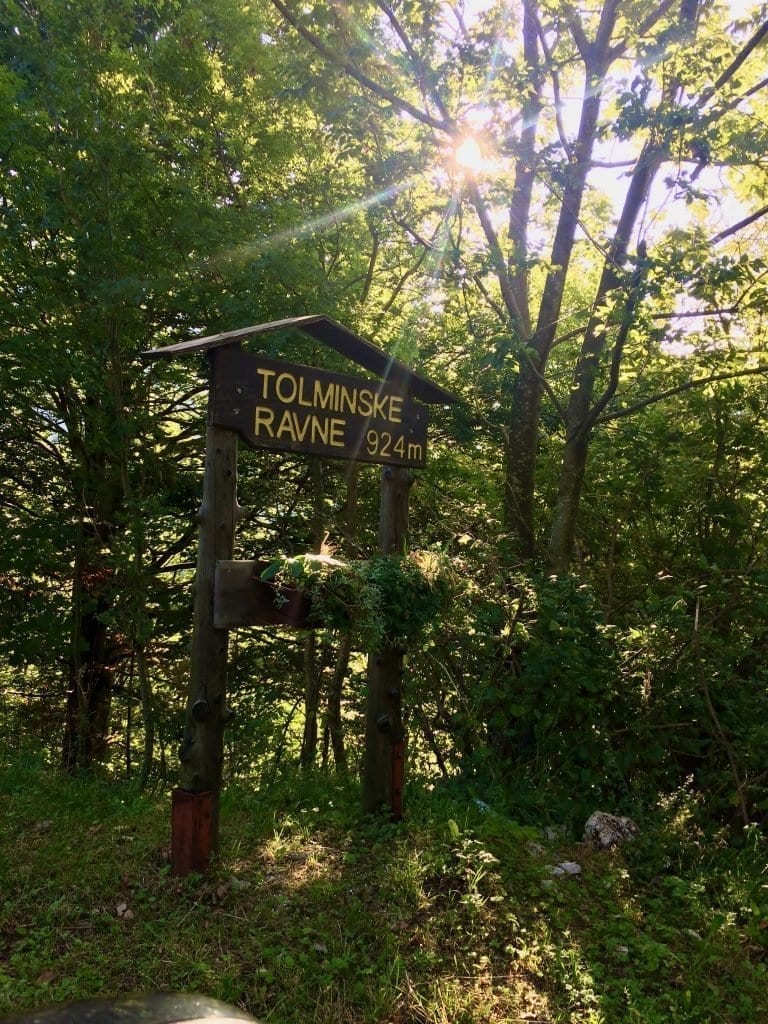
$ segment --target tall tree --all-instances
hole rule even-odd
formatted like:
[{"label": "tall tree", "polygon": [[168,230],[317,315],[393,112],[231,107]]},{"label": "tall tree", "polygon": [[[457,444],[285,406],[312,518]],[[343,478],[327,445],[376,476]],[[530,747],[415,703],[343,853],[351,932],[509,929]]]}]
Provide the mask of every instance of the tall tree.
[{"label": "tall tree", "polygon": [[[547,558],[550,570],[566,572],[572,557],[590,441],[597,425],[626,403],[628,352],[645,346],[650,278],[674,280],[663,296],[670,314],[676,313],[677,298],[703,270],[665,262],[656,214],[660,206],[684,211],[714,203],[716,195],[707,183],[709,165],[760,169],[748,131],[764,131],[753,119],[765,86],[760,59],[768,28],[758,15],[730,25],[722,9],[687,0],[660,3],[608,0],[589,11],[538,0],[492,5],[479,14],[437,2],[352,4],[343,8],[298,8],[285,0],[271,0],[281,18],[327,65],[345,71],[351,92],[369,98],[368,126],[421,161],[421,175],[454,174],[453,195],[440,214],[434,201],[408,211],[403,227],[415,244],[430,245],[428,225],[441,215],[449,265],[474,287],[491,314],[486,343],[502,368],[493,402],[503,410],[505,531],[513,538],[512,557],[530,562]],[[537,451],[541,440],[543,402],[559,424],[562,467],[548,545],[541,545],[548,520],[537,515]],[[476,230],[467,230],[462,205],[474,211]],[[764,204],[753,199],[749,217],[765,214]],[[703,258],[714,274],[720,258],[713,252]],[[701,256],[693,232],[684,241]],[[392,192],[409,188],[404,181],[392,181]]]},{"label": "tall tree", "polygon": [[[252,20],[237,23],[237,5],[222,5],[214,16],[197,2],[142,4],[93,1],[86,10],[46,0],[35,4],[9,2],[2,3],[0,85],[4,100],[0,136],[0,192],[3,220],[0,247],[1,328],[4,338],[3,401],[9,411],[2,429],[9,443],[23,433],[27,460],[19,460],[15,444],[4,445],[3,472],[11,481],[22,534],[34,545],[40,478],[47,479],[65,525],[58,563],[71,582],[68,703],[63,756],[68,767],[88,767],[105,755],[114,669],[132,633],[130,621],[146,604],[140,588],[126,586],[144,561],[146,508],[153,492],[177,473],[179,448],[195,441],[198,431],[172,423],[189,409],[190,395],[159,401],[137,356],[156,341],[218,320],[227,311],[227,252],[253,230],[257,194],[271,178],[255,174],[266,162],[260,138],[273,115],[267,103],[269,60],[265,54],[259,78],[251,72],[260,37]],[[282,155],[276,146],[269,156],[275,173]],[[18,567],[18,552],[6,552],[5,559]],[[246,63],[241,49],[245,35],[250,41]]]}]

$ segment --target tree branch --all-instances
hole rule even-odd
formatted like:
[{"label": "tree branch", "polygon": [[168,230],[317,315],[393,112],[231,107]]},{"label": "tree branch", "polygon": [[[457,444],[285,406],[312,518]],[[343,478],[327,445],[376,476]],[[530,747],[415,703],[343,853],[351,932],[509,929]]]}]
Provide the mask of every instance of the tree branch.
[{"label": "tree branch", "polygon": [[432,100],[445,124],[453,123],[444,102],[436,89],[430,85],[422,60],[413,45],[401,22],[397,17],[390,5],[380,0],[376,0],[377,7],[384,13],[401,42],[415,74],[423,99],[427,101]]},{"label": "tree branch", "polygon": [[559,76],[550,50],[546,41],[546,34],[536,11],[532,9],[530,15],[535,25],[539,43],[547,63],[547,68],[552,86],[553,102],[557,132],[566,155],[570,158],[571,154],[571,145],[566,135],[561,113],[562,103]]},{"label": "tree branch", "polygon": [[639,267],[635,274],[631,289],[626,300],[618,333],[613,349],[609,380],[602,394],[596,401],[579,429],[585,434],[592,430],[600,415],[614,396],[618,388],[622,361],[626,344],[634,319],[635,310],[642,293],[643,280],[645,276],[644,267]]},{"label": "tree branch", "polygon": [[768,374],[768,365],[762,365],[754,368],[717,375],[688,382],[650,397],[623,409],[599,417],[595,420],[595,424],[600,424],[624,417],[651,405],[657,403],[675,395],[712,383],[735,379],[739,377],[762,374]]},{"label": "tree branch", "polygon": [[766,205],[742,220],[718,233],[709,240],[708,245],[715,245],[733,235],[768,214],[768,205]]},{"label": "tree branch", "polygon": [[766,77],[747,90],[743,95],[739,97],[734,101],[734,105],[739,105],[743,100],[748,98],[760,91],[768,85],[768,77]]},{"label": "tree branch", "polygon": [[380,241],[378,232],[371,223],[370,228],[372,243],[371,254],[369,258],[368,265],[365,276],[360,301],[361,306],[365,305],[367,301],[373,281],[376,264],[378,257]]},{"label": "tree branch", "polygon": [[524,337],[526,319],[518,306],[502,249],[476,181],[469,175],[467,181],[467,188],[488,244],[492,263],[498,279],[503,300],[509,316],[520,333]]},{"label": "tree branch", "polygon": [[472,278],[488,305],[498,318],[502,324],[508,325],[508,315],[505,309],[497,303],[486,287],[479,274],[473,274]]},{"label": "tree branch", "polygon": [[[642,38],[670,9],[677,5],[680,0],[663,0],[655,9],[636,29],[638,38]],[[625,52],[627,44],[627,39],[623,39],[611,49],[611,59],[613,60],[619,57]]]},{"label": "tree branch", "polygon": [[[608,260],[608,251],[593,235],[579,215],[576,219],[577,224],[587,240],[601,256]],[[553,198],[557,200],[564,205],[566,201],[565,195],[553,186],[551,182],[547,181],[542,175],[538,174],[537,177],[540,183],[544,186]],[[638,163],[634,159],[630,164],[634,166]],[[593,166],[590,160],[590,167]]]},{"label": "tree branch", "polygon": [[396,214],[394,210],[390,210],[389,214],[394,223],[410,236],[415,241],[424,248],[430,251],[434,251],[435,247],[434,242],[425,238],[419,233],[401,217]]},{"label": "tree branch", "polygon": [[454,130],[453,124],[442,121],[419,109],[409,102],[373,80],[348,60],[340,56],[324,43],[318,36],[303,25],[300,20],[282,0],[270,0],[273,5],[287,22],[322,56],[331,63],[341,68],[361,85],[379,97],[423,124],[439,131],[450,133]]},{"label": "tree branch", "polygon": [[568,20],[567,24],[581,57],[585,64],[589,61],[591,46],[580,21],[578,15],[574,14],[572,18]]},{"label": "tree branch", "polygon": [[733,76],[756,48],[768,34],[768,21],[765,21],[755,32],[724,71],[720,75],[713,85],[704,91],[694,105],[694,109],[702,109],[712,98]]},{"label": "tree branch", "polygon": [[416,274],[427,257],[429,250],[425,249],[419,253],[413,266],[404,271],[397,283],[392,289],[390,294],[374,323],[372,334],[375,338],[383,321],[396,301],[408,280]]},{"label": "tree branch", "polygon": [[[523,55],[531,87],[525,94],[520,113],[522,121],[518,156],[516,161],[514,182],[508,208],[508,221],[510,250],[507,265],[511,293],[520,316],[520,331],[526,339],[531,335],[531,324],[528,259],[529,245],[528,237],[534,184],[536,179],[536,142],[542,102],[543,80],[539,50],[544,34],[539,23],[533,0],[525,0],[523,24]],[[570,160],[570,151],[566,143],[566,152]]]}]

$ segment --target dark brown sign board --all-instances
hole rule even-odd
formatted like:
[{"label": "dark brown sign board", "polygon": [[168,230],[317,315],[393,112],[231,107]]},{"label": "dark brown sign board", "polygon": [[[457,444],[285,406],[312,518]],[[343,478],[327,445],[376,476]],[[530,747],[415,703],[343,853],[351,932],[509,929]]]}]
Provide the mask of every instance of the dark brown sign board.
[{"label": "dark brown sign board", "polygon": [[262,448],[372,463],[419,467],[425,466],[428,416],[427,407],[413,400],[401,386],[274,360],[233,347],[219,349],[213,393],[212,422],[217,426],[235,430],[251,447]]}]

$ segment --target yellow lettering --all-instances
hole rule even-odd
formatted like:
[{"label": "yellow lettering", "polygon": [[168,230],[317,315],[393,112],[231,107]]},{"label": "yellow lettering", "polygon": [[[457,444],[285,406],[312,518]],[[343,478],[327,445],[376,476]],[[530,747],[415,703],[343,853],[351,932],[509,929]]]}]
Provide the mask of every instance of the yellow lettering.
[{"label": "yellow lettering", "polygon": [[269,396],[268,394],[269,390],[269,379],[275,376],[276,371],[263,368],[257,368],[257,374],[263,378],[262,383],[262,399],[267,400]]},{"label": "yellow lettering", "polygon": [[293,413],[293,423],[295,435],[295,439],[300,442],[303,441],[308,429],[310,421],[313,418],[306,414],[303,418],[303,426],[300,425],[299,415],[297,413]]},{"label": "yellow lettering", "polygon": [[255,409],[254,428],[254,435],[258,437],[262,428],[263,428],[270,438],[274,437],[273,427],[274,417],[274,413],[271,409],[257,406]]},{"label": "yellow lettering", "polygon": [[389,396],[377,394],[374,399],[374,403],[373,414],[374,418],[380,418],[387,419],[386,408]]},{"label": "yellow lettering", "polygon": [[329,426],[332,421],[329,420],[321,421],[315,416],[311,416],[311,443],[316,443],[329,444]]},{"label": "yellow lettering", "polygon": [[329,442],[331,447],[345,447],[344,436],[345,420],[341,419],[332,419],[329,421],[330,427],[330,431]]},{"label": "yellow lettering", "polygon": [[316,380],[314,384],[313,402],[314,406],[324,409],[328,407],[333,409],[334,383],[329,382],[324,392],[322,381]]},{"label": "yellow lettering", "polygon": [[347,411],[353,414],[355,413],[357,404],[357,393],[355,389],[341,385],[339,391],[339,400],[337,405],[335,411],[344,412],[346,404]]},{"label": "yellow lettering", "polygon": [[401,423],[402,419],[401,415],[403,402],[403,398],[395,396],[390,397],[390,404],[389,421],[395,423]]},{"label": "yellow lettering", "polygon": [[305,407],[312,407],[313,404],[311,400],[306,399],[305,394],[305,377],[299,377],[298,400],[298,405]]},{"label": "yellow lettering", "polygon": [[285,434],[294,442],[296,441],[293,418],[290,410],[286,410],[283,414],[280,424],[275,435],[278,440]]},{"label": "yellow lettering", "polygon": [[[275,382],[275,389],[278,399],[285,404],[289,404],[295,401],[298,386],[296,378],[291,374],[286,372],[279,375]],[[287,393],[283,386],[287,381],[288,387]]]},{"label": "yellow lettering", "polygon": [[358,411],[361,416],[368,417],[372,416],[373,396],[372,390],[367,389],[361,389],[358,394]]}]

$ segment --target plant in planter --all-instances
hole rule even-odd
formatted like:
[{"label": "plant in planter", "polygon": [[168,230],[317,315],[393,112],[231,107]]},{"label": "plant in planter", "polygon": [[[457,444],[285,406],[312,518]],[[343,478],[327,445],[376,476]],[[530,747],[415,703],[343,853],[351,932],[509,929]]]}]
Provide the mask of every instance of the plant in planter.
[{"label": "plant in planter", "polygon": [[351,630],[362,647],[375,650],[385,645],[407,648],[413,645],[431,621],[441,614],[450,602],[452,591],[448,561],[431,552],[414,552],[403,556],[379,556],[367,561],[347,562],[322,554],[309,554],[277,557],[262,573],[260,578],[280,588],[295,586],[311,598],[310,623],[316,628]]}]

